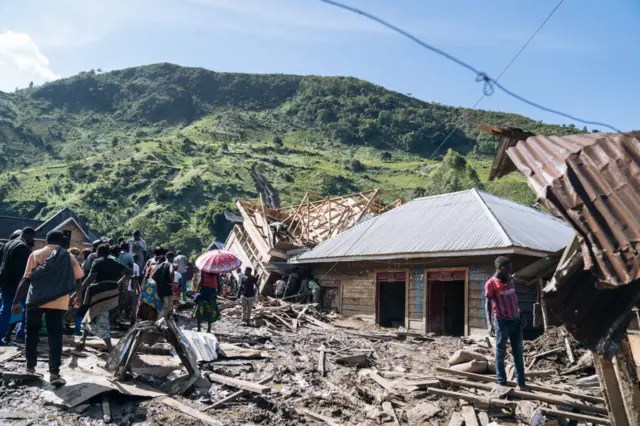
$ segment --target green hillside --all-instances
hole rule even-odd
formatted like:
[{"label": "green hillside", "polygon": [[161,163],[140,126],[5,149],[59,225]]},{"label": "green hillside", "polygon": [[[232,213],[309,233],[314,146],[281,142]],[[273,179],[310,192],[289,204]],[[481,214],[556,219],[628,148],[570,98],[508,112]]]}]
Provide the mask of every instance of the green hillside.
[{"label": "green hillside", "polygon": [[470,112],[439,155],[452,148],[445,162],[429,159],[465,109],[424,102],[354,78],[224,73],[167,64],[157,64],[98,74],[93,71],[11,94],[0,94],[0,214],[44,216],[66,204],[85,217],[97,232],[119,235],[139,227],[152,242],[164,242],[194,252],[215,238],[223,240],[231,227],[220,214],[225,209],[235,210],[234,200],[239,197],[257,197],[257,187],[268,186],[271,202],[296,203],[307,190],[333,195],[382,187],[385,199],[406,198],[477,186],[524,203],[534,202],[522,176],[514,175],[493,183],[486,182],[496,140],[475,130],[475,124],[507,125],[542,134],[577,134],[577,128],[543,124],[519,115],[477,110]]}]

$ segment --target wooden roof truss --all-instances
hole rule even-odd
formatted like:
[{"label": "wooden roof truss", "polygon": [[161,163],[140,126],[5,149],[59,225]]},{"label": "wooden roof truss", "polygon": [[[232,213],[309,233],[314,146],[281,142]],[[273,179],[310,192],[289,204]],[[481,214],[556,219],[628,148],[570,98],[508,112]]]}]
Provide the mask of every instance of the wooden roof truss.
[{"label": "wooden roof truss", "polygon": [[297,205],[276,209],[267,207],[261,198],[259,203],[241,200],[237,204],[245,221],[244,225],[255,229],[254,237],[259,238],[263,247],[267,252],[274,248],[270,225],[275,222],[283,222],[289,225],[288,236],[284,242],[291,246],[287,249],[298,247],[313,246],[334,236],[348,229],[367,217],[374,217],[400,205],[402,201],[398,200],[393,203],[387,204],[383,202],[380,196],[380,189],[330,198],[322,198],[319,194],[311,192],[306,193],[301,202]]}]

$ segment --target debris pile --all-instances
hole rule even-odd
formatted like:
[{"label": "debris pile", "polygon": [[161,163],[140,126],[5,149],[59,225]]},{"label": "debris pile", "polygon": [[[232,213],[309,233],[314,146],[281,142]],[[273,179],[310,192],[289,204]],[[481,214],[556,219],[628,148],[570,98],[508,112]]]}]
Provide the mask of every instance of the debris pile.
[{"label": "debris pile", "polygon": [[530,392],[518,390],[514,381],[515,371],[507,356],[507,373],[509,381],[506,386],[497,385],[492,347],[494,343],[488,338],[471,339],[467,338],[462,339],[468,346],[455,352],[448,360],[449,368],[437,367],[436,384],[428,388],[427,392],[433,396],[450,398],[461,403],[455,410],[449,424],[487,424],[492,420],[498,424],[502,421],[515,421],[529,425],[542,425],[556,418],[596,424],[610,424],[601,391],[590,392],[577,385],[586,379],[578,377],[593,372],[593,362],[590,352],[585,350],[560,327],[549,330],[534,341],[525,342],[525,371]]},{"label": "debris pile", "polygon": [[[84,353],[67,349],[62,372],[70,384],[57,390],[24,387],[21,380],[9,375],[0,389],[15,416],[31,409],[38,420],[58,410],[43,404],[33,410],[33,394],[27,402],[12,398],[16,388],[41,393],[42,401],[65,409],[57,414],[69,425],[87,424],[88,418],[109,419],[112,423],[158,422],[165,424],[184,424],[194,419],[209,425],[232,425],[257,424],[266,426],[304,424],[314,425],[447,424],[487,424],[550,418],[563,418],[607,424],[602,396],[564,384],[549,385],[557,377],[539,376],[530,377],[533,393],[518,392],[513,382],[502,388],[495,383],[493,341],[485,337],[475,339],[425,335],[414,331],[379,329],[369,320],[323,313],[314,304],[304,305],[266,298],[255,306],[255,326],[241,326],[240,309],[233,301],[220,298],[224,320],[215,323],[213,335],[194,331],[194,325],[186,314],[158,323],[145,322],[137,324],[119,340],[106,365],[97,356],[101,348],[97,340],[90,340]],[[527,358],[536,357],[535,368],[548,367],[547,362],[560,354],[542,355],[546,347],[531,347],[532,341],[527,347]],[[6,354],[4,370],[19,370],[23,361],[17,351]],[[562,358],[556,369],[567,369],[571,366]],[[571,346],[577,357],[583,353],[579,347]],[[568,382],[577,375],[560,376]],[[540,339],[559,339],[550,335]],[[37,369],[47,368],[42,362]]]}]

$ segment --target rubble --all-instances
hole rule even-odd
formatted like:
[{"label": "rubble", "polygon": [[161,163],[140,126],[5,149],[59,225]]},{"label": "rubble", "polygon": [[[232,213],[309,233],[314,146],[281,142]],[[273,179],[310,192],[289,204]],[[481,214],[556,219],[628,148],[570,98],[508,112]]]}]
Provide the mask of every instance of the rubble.
[{"label": "rubble", "polygon": [[[57,390],[50,389],[44,380],[36,385],[5,381],[0,394],[9,398],[2,408],[9,413],[27,410],[6,389],[30,389],[41,394],[41,401],[64,409],[60,414],[66,424],[78,426],[93,417],[119,424],[155,420],[164,424],[184,424],[196,421],[212,425],[298,425],[461,424],[474,418],[478,425],[515,421],[527,411],[520,401],[528,401],[538,419],[563,418],[608,424],[601,394],[571,384],[588,373],[589,368],[564,375],[537,374],[530,379],[532,393],[517,392],[514,381],[503,388],[497,387],[494,375],[486,369],[480,374],[452,369],[467,362],[493,364],[493,342],[484,338],[460,338],[441,336],[426,336],[420,333],[379,329],[371,321],[359,320],[358,329],[339,327],[349,322],[337,314],[321,312],[314,304],[304,305],[266,298],[255,305],[253,326],[241,326],[240,309],[230,300],[220,302],[227,305],[222,320],[214,324],[214,334],[198,333],[186,315],[177,318],[181,328],[176,328],[173,320],[156,323],[139,323],[120,338],[104,369],[97,350],[87,347],[80,357],[66,349],[62,373],[70,384]],[[561,330],[552,330],[526,346],[527,359],[536,358],[536,370],[562,371],[588,363],[585,350],[570,339],[577,360],[573,365],[569,362]],[[36,422],[59,409],[40,404],[34,411]],[[14,357],[3,364],[4,370],[17,370],[19,364]],[[564,350],[541,356],[547,348]],[[39,364],[39,372],[46,364]]]}]

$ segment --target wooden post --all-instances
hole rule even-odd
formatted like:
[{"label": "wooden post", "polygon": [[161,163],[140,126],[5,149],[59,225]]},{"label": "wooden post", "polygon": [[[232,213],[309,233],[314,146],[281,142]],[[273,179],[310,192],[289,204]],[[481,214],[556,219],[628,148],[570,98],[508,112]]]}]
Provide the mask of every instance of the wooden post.
[{"label": "wooden post", "polygon": [[543,292],[544,284],[544,280],[540,279],[538,281],[538,291],[541,310],[543,320],[544,330],[546,331],[549,327],[549,316],[547,307],[545,302],[542,296]]},{"label": "wooden post", "polygon": [[318,369],[318,370],[321,376],[324,377],[325,373],[325,352],[326,351],[322,350],[319,352]]},{"label": "wooden post", "polygon": [[594,352],[593,355],[594,364],[599,380],[609,414],[609,418],[612,426],[628,426],[629,424],[624,408],[624,404],[612,362]]},{"label": "wooden post", "polygon": [[624,406],[629,424],[635,426],[640,425],[640,386],[637,375],[635,363],[628,338],[625,336],[621,343],[620,348],[612,360],[613,367],[617,378],[620,391],[622,395]]}]

